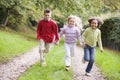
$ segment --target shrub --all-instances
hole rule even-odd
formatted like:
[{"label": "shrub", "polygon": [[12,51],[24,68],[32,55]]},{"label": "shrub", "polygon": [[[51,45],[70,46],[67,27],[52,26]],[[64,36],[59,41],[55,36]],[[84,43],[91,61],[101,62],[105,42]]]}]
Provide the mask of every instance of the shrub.
[{"label": "shrub", "polygon": [[105,46],[113,49],[116,50],[120,51],[120,18],[116,17],[115,17],[108,19],[104,20],[104,23],[101,27],[101,31],[103,43],[103,46]]}]

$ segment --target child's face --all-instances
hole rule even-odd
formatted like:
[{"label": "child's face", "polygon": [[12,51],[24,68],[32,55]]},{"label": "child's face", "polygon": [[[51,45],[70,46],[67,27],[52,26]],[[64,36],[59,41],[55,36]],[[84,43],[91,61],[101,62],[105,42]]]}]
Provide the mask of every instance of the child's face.
[{"label": "child's face", "polygon": [[49,20],[51,16],[51,13],[44,13],[44,18],[45,20]]},{"label": "child's face", "polygon": [[92,23],[91,21],[90,26],[94,29],[96,29],[98,25],[98,21],[96,20],[92,20]]},{"label": "child's face", "polygon": [[75,20],[76,19],[73,18],[69,19],[68,24],[70,26],[74,26],[75,24]]}]

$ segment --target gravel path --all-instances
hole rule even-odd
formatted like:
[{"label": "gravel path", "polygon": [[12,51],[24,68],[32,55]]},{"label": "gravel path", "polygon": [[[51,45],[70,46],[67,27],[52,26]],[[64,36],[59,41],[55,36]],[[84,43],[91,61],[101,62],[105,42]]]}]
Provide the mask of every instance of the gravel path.
[{"label": "gravel path", "polygon": [[38,46],[34,48],[28,52],[24,54],[19,57],[17,57],[12,60],[6,64],[0,65],[0,80],[17,80],[18,77],[25,71],[35,63],[39,60],[38,47]]},{"label": "gravel path", "polygon": [[[38,46],[34,48],[28,52],[18,57],[17,57],[10,61],[6,64],[4,64],[0,65],[0,80],[17,80],[18,77],[29,68],[38,61],[39,61]],[[91,77],[88,77],[84,75],[85,73],[85,71],[84,71],[87,65],[88,64],[83,64],[81,60],[83,55],[83,49],[79,47],[77,47],[75,57],[73,57],[72,63],[73,63],[72,67],[73,65],[74,77],[73,75],[74,79],[75,80],[104,80],[104,79],[99,70],[95,65],[93,66],[92,75]]]},{"label": "gravel path", "polygon": [[72,65],[74,73],[74,77],[73,75],[74,79],[75,80],[105,80],[103,76],[98,68],[94,63],[94,65],[92,69],[91,74],[92,74],[91,77],[85,76],[85,71],[87,64],[88,63],[84,64],[82,62],[82,58],[84,53],[82,48],[78,47],[75,48],[77,48],[76,51],[75,57],[72,58]]}]

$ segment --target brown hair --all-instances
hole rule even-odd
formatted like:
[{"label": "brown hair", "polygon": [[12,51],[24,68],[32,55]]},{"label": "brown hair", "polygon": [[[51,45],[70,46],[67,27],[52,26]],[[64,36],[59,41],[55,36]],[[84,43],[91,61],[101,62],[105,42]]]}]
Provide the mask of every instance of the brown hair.
[{"label": "brown hair", "polygon": [[97,20],[98,24],[98,26],[96,27],[100,28],[100,27],[103,23],[103,21],[99,19],[95,18],[90,18],[89,20],[88,18],[89,26],[93,20]]},{"label": "brown hair", "polygon": [[45,8],[44,13],[51,13],[51,10],[47,9],[46,10]]}]

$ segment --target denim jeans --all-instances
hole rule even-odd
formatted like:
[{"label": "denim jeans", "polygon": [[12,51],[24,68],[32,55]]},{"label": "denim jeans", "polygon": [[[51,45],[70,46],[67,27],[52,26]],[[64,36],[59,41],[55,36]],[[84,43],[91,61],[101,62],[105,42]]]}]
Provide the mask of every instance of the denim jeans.
[{"label": "denim jeans", "polygon": [[86,44],[86,46],[84,48],[84,60],[87,61],[88,61],[88,66],[87,64],[86,72],[90,73],[91,70],[94,62],[94,58],[95,52],[96,47],[92,47]]}]

